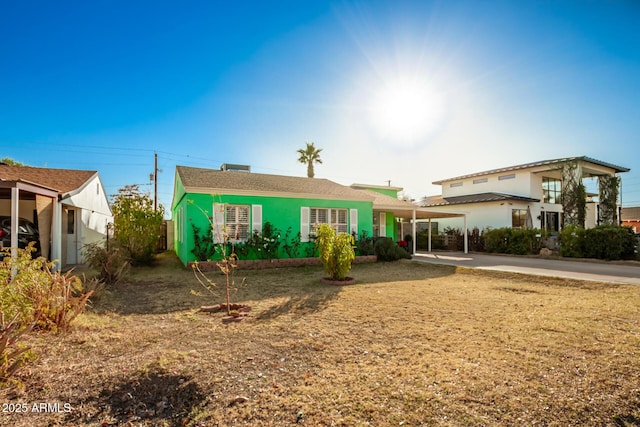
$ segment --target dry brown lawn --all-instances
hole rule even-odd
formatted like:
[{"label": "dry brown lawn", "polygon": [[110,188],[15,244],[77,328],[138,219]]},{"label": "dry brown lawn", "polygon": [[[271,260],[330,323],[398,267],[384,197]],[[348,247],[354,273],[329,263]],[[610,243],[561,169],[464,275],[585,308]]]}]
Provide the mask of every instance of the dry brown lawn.
[{"label": "dry brown lawn", "polygon": [[28,341],[41,359],[19,373],[25,389],[0,398],[4,406],[26,403],[27,414],[0,413],[1,426],[115,425],[172,426],[296,425],[321,426],[484,426],[521,425],[566,426],[572,425],[627,426],[640,425],[640,291],[639,287],[553,279],[430,265],[409,261],[354,266],[352,273],[360,282],[347,288],[321,285],[322,269],[313,267],[239,272],[247,283],[236,292],[234,301],[252,305],[251,316],[239,323],[223,324],[220,315],[199,314],[197,307],[221,301],[189,294],[198,287],[192,272],[183,268],[172,255],[163,255],[157,267],[134,270],[127,282],[107,292],[78,322],[67,336],[35,335]]}]

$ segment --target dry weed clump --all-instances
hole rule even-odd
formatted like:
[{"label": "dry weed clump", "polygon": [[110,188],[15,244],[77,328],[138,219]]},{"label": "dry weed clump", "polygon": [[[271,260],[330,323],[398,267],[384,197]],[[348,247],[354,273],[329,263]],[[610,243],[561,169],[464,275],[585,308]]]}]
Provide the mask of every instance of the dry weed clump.
[{"label": "dry weed clump", "polygon": [[7,251],[0,267],[0,388],[16,386],[16,382],[12,380],[18,370],[35,357],[24,342],[26,335],[33,330],[53,332],[57,334],[69,332],[71,324],[76,317],[84,311],[87,302],[94,291],[83,292],[82,282],[70,272],[64,274],[53,270],[53,264],[48,262],[43,258],[31,259],[32,246],[26,249],[18,249],[15,258]]}]

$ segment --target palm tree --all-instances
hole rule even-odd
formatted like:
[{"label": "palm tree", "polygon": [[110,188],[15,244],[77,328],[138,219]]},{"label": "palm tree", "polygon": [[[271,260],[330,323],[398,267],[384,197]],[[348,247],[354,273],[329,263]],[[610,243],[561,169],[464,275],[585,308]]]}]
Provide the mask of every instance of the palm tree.
[{"label": "palm tree", "polygon": [[320,155],[321,149],[316,148],[313,142],[306,142],[306,148],[297,150],[300,155],[298,159],[299,163],[307,164],[307,175],[310,179],[314,177],[314,163],[318,163],[323,164]]}]

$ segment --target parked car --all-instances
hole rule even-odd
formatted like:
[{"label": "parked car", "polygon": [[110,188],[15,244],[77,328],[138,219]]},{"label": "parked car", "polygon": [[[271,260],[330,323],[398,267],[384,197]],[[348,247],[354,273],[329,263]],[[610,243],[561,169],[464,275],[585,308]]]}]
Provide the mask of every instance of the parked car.
[{"label": "parked car", "polygon": [[[19,218],[18,229],[19,229],[18,238],[18,247],[24,249],[31,242],[35,242],[36,251],[32,253],[32,257],[37,257],[41,255],[41,251],[38,228],[35,224],[23,218]],[[11,217],[7,216],[0,216],[0,248],[11,248]]]}]

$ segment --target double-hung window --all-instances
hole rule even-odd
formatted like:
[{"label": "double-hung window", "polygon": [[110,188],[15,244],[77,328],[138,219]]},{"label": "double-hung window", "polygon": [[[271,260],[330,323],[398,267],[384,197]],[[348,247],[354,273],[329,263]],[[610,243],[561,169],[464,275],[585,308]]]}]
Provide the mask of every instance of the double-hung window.
[{"label": "double-hung window", "polygon": [[225,214],[225,223],[226,231],[231,241],[246,241],[249,236],[250,225],[249,212],[249,205],[226,205]]},{"label": "double-hung window", "polygon": [[317,226],[324,223],[329,223],[329,209],[325,208],[311,208],[310,213],[310,221],[313,227],[314,231]]},{"label": "double-hung window", "polygon": [[331,224],[336,232],[341,232],[348,233],[347,213],[347,209],[331,209]]},{"label": "double-hung window", "polygon": [[348,209],[322,208],[310,208],[310,222],[314,231],[319,224],[329,224],[337,232],[348,232]]}]

